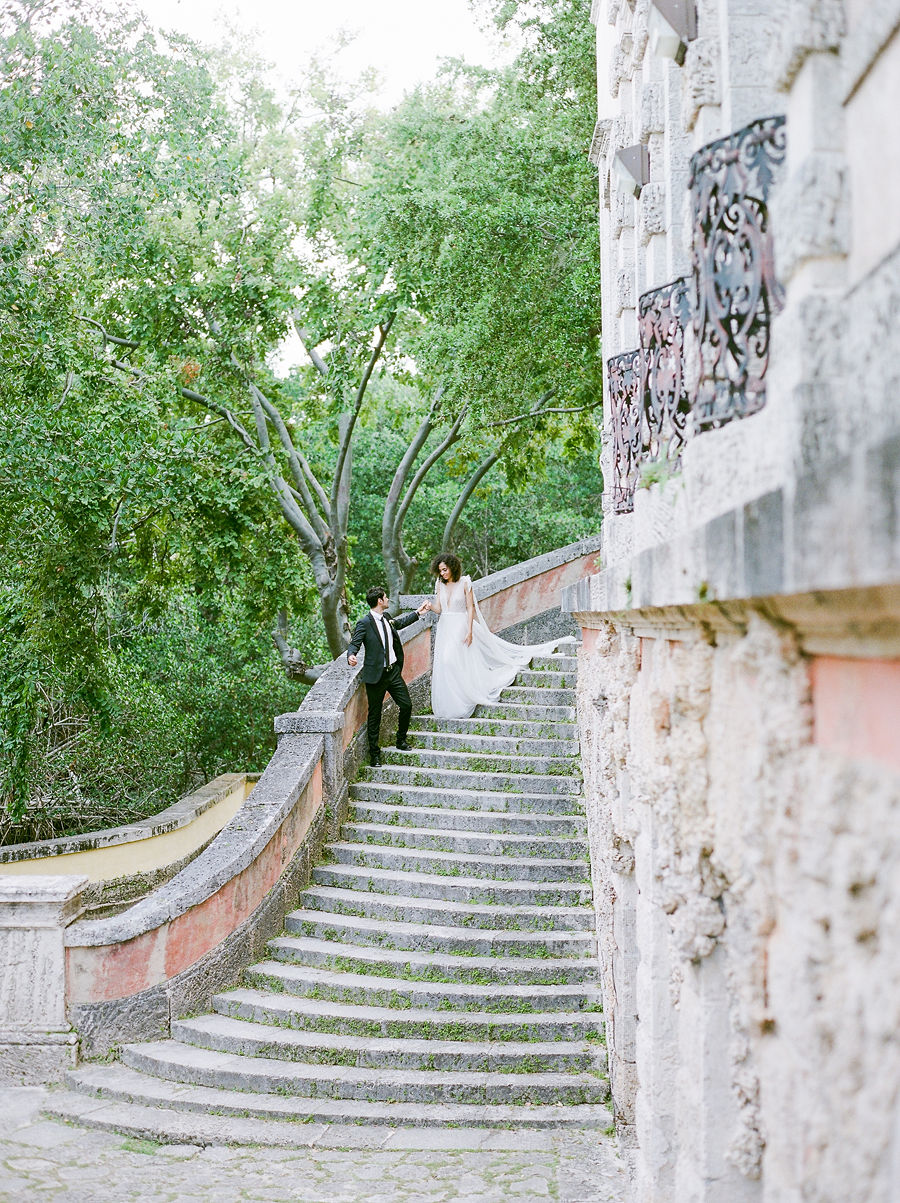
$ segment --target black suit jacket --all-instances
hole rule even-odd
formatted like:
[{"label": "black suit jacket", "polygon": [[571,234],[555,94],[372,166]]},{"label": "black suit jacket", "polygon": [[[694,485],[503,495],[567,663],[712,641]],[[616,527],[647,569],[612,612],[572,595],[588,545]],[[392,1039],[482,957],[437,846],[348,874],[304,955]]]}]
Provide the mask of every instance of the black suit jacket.
[{"label": "black suit jacket", "polygon": [[[383,639],[379,629],[380,624],[376,624],[369,611],[356,623],[347,652],[348,656],[357,654],[362,645],[365,649],[365,659],[361,675],[364,682],[371,684],[379,680],[385,669],[385,655]],[[403,647],[397,632],[419,619],[417,612],[412,611],[394,620],[388,613],[384,614],[392,634],[397,666],[402,670],[404,659]]]}]

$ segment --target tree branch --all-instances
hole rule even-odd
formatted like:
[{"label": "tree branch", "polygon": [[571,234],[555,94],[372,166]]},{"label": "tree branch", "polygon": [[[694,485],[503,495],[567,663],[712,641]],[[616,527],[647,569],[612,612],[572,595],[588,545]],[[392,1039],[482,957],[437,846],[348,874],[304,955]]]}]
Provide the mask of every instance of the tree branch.
[{"label": "tree branch", "polygon": [[551,398],[556,390],[549,390],[531,410],[511,418],[496,421],[487,425],[484,429],[492,429],[518,423],[532,417],[541,416],[546,414],[575,413],[594,409],[601,404],[601,399],[576,407],[545,407],[542,402]]},{"label": "tree branch", "polygon": [[312,666],[306,663],[298,649],[291,647],[287,640],[288,630],[287,614],[285,610],[280,610],[278,616],[277,625],[272,634],[273,641],[279,653],[285,673],[290,679],[299,681],[311,685],[319,678],[328,666],[324,664]]},{"label": "tree branch", "polygon": [[327,364],[312,344],[310,332],[298,325],[295,314],[291,316],[295,331],[312,363],[323,378],[327,381],[330,371]]},{"label": "tree branch", "polygon": [[110,334],[101,323],[89,317],[79,315],[75,315],[75,320],[92,326],[100,332],[103,338],[104,346],[109,343],[131,349],[139,349],[140,344],[133,340],[124,339]]},{"label": "tree branch", "polygon": [[395,318],[393,313],[387,321],[378,327],[378,336],[357,390],[353,408],[340,441],[338,458],[335,468],[331,493],[331,508],[336,511],[339,495],[344,487],[343,476],[355,425],[364,400],[367,387],[382,351]]},{"label": "tree branch", "polygon": [[469,478],[464,487],[448,520],[443,533],[442,547],[445,551],[452,549],[455,529],[464,507],[485,475],[501,457],[502,449],[497,449],[484,458]]},{"label": "tree branch", "polygon": [[397,521],[401,526],[416,491],[433,465],[453,444],[459,440],[459,431],[468,411],[467,404],[461,411],[450,430],[441,443],[425,459],[413,478],[399,507]]}]

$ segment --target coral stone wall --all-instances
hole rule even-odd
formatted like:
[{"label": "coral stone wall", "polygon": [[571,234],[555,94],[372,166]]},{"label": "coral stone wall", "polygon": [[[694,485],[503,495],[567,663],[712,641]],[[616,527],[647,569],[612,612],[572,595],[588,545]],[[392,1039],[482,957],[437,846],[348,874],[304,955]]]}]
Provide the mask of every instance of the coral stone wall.
[{"label": "coral stone wall", "polygon": [[[598,58],[598,118],[590,157],[598,165],[605,360],[603,569],[566,588],[563,604],[584,630],[579,709],[612,1086],[619,1130],[632,1162],[636,1203],[886,1203],[900,1200],[900,280],[900,1],[888,0],[594,0]],[[690,11],[697,26],[668,44],[660,20]],[[644,148],[648,170],[642,181],[623,179],[621,151],[634,163]]]},{"label": "coral stone wall", "polygon": [[886,1203],[898,1197],[897,1137],[900,1048],[900,779],[895,768],[869,756],[867,746],[819,746],[814,737],[813,681],[822,668],[802,650],[798,636],[748,609],[743,627],[682,622],[681,627],[639,635],[621,619],[587,630],[579,676],[579,707],[613,1092],[624,1138],[637,1144],[635,1187],[637,1203],[665,1200],[814,1200],[831,1203]]}]

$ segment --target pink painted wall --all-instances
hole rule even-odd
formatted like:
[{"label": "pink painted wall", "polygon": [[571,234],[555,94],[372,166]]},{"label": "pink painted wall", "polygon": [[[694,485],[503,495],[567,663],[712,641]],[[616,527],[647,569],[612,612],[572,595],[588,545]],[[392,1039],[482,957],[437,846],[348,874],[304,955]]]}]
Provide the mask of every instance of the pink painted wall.
[{"label": "pink painted wall", "polygon": [[278,880],[297,852],[322,801],[322,767],[320,762],[297,804],[256,860],[222,886],[216,893],[168,923],[125,942],[116,945],[71,947],[67,949],[67,1003],[77,1005],[124,998],[173,978],[197,962],[249,918]]},{"label": "pink painted wall", "polygon": [[551,569],[539,576],[512,586],[480,602],[481,609],[492,631],[500,631],[517,623],[538,615],[559,604],[561,591],[564,586],[575,583],[587,575],[599,570],[600,553],[596,552]]},{"label": "pink painted wall", "polygon": [[431,642],[430,629],[426,629],[404,644],[404,656],[403,677],[407,682],[411,682],[430,670]]},{"label": "pink painted wall", "polygon": [[817,656],[811,661],[810,677],[814,722],[813,740],[816,745],[855,758],[876,760],[900,771],[900,660],[858,659],[834,656]]},{"label": "pink painted wall", "polygon": [[349,746],[355,735],[365,724],[367,712],[366,692],[363,682],[359,678],[359,686],[344,711],[344,725],[342,733],[342,744],[344,751]]}]

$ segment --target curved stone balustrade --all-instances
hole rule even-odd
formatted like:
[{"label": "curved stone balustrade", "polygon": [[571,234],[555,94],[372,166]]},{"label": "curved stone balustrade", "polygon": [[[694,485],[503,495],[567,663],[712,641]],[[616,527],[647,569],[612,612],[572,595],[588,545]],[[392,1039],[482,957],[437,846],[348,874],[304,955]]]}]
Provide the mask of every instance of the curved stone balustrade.
[{"label": "curved stone balustrade", "polygon": [[[172,879],[123,913],[104,919],[82,919],[86,878],[19,876],[0,883],[0,979],[10,979],[26,948],[33,972],[0,995],[0,1077],[19,1081],[51,1078],[72,1062],[76,1046],[65,1036],[71,1024],[86,1055],[101,1055],[119,1043],[168,1034],[172,1019],[205,1006],[213,993],[231,983],[280,928],[325,840],[335,836],[344,813],[348,788],[364,751],[366,703],[360,675],[341,658],[332,664],[310,690],[298,712],[276,718],[279,746],[256,786],[214,841]],[[557,550],[476,582],[476,592],[489,625],[510,637],[532,642],[570,629],[571,619],[559,610],[562,589],[598,569],[599,536]],[[401,631],[406,654],[405,671],[418,710],[424,708],[430,674],[430,618]]]}]

